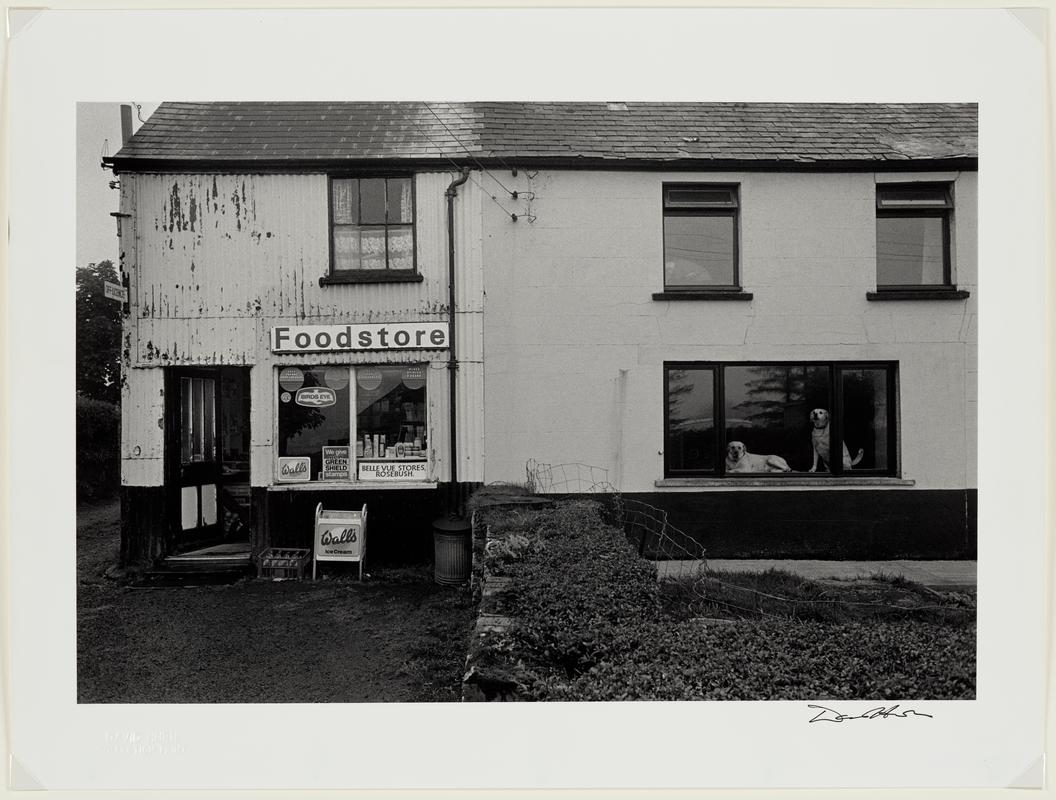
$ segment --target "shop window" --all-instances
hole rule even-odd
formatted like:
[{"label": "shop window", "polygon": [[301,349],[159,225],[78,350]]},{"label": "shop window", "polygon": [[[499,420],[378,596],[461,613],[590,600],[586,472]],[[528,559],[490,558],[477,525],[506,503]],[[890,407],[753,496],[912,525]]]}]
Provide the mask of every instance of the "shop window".
[{"label": "shop window", "polygon": [[[425,477],[428,448],[428,430],[426,418],[426,365],[375,366],[285,367],[278,371],[278,433],[279,481],[300,480],[412,479]],[[305,458],[307,469],[299,470]]]},{"label": "shop window", "polygon": [[950,230],[953,205],[949,184],[885,184],[877,186],[876,203],[877,210],[876,235],[877,289],[884,291],[917,290],[924,288],[953,288],[951,273]]},{"label": "shop window", "polygon": [[665,402],[666,408],[665,477],[697,477],[804,474],[841,475],[853,472],[891,476],[895,467],[895,364],[802,363],[798,364],[691,364],[665,365]]},{"label": "shop window", "polygon": [[335,178],[330,179],[331,271],[322,283],[421,280],[415,266],[414,207],[413,177],[408,176],[389,177]]},{"label": "shop window", "polygon": [[689,292],[707,290],[739,290],[738,245],[738,218],[739,208],[738,187],[733,185],[687,184],[668,184],[663,187],[664,281],[664,292]]}]

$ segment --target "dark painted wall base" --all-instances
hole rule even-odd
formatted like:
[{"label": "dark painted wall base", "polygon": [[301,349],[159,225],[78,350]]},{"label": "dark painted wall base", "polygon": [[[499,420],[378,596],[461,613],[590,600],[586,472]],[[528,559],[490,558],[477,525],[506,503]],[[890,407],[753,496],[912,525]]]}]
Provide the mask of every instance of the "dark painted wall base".
[{"label": "dark painted wall base", "polygon": [[[704,547],[708,558],[793,558],[861,560],[914,559],[975,559],[977,538],[977,491],[973,490],[742,491],[626,494],[627,498],[645,502],[667,511],[669,522]],[[315,507],[321,500],[326,508],[358,509],[365,503],[369,506],[368,559],[375,563],[428,563],[433,557],[432,521],[446,512],[451,493],[442,486],[436,490],[267,491],[256,487],[251,492],[251,543],[254,556],[269,546],[311,548]],[[121,564],[147,564],[168,553],[165,487],[122,487]],[[654,535],[646,540],[643,555],[660,557]],[[459,492],[461,503],[473,487],[460,484]]]},{"label": "dark painted wall base", "polygon": [[[368,562],[389,564],[427,563],[433,559],[432,522],[447,511],[450,493],[447,486],[432,490],[412,490],[286,491],[253,490],[254,527],[259,539],[254,541],[254,554],[267,547],[311,547],[316,504],[322,501],[324,509],[360,509],[365,503],[368,508]],[[466,496],[471,487],[459,484],[460,497]]]},{"label": "dark painted wall base", "polygon": [[[785,558],[862,560],[915,559],[975,559],[977,539],[977,491],[973,490],[906,490],[702,492],[698,493],[638,493],[624,495],[667,510],[669,522],[705,547],[708,558]],[[645,555],[656,552],[656,536],[646,540]]]},{"label": "dark painted wall base", "polygon": [[155,559],[165,554],[167,533],[166,504],[166,492],[164,487],[139,487],[123,486],[120,491],[121,513],[121,535],[120,564],[124,567],[135,565],[148,565]]}]

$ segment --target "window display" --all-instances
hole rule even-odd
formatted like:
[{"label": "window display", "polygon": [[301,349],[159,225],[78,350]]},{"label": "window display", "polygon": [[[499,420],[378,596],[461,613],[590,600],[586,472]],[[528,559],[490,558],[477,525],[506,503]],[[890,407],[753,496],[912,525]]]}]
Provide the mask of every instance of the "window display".
[{"label": "window display", "polygon": [[[421,365],[376,366],[284,367],[278,372],[278,458],[306,457],[310,459],[310,481],[354,480],[423,479],[428,477],[428,430],[426,416],[426,365]],[[287,480],[280,472],[278,480]]]}]

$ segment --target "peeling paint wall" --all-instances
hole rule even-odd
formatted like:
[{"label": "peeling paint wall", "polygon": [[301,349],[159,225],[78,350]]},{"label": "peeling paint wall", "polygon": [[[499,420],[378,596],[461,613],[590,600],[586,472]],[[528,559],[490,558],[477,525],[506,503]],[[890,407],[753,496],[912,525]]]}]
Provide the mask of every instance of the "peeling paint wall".
[{"label": "peeling paint wall", "polygon": [[[976,174],[672,173],[545,171],[521,177],[513,188],[534,192],[535,223],[513,222],[491,203],[484,203],[486,288],[488,480],[522,480],[527,457],[553,463],[582,462],[607,468],[624,492],[656,491],[655,481],[663,477],[663,362],[677,360],[897,360],[900,365],[900,428],[903,475],[925,489],[975,487],[976,377]],[[956,285],[973,293],[967,301],[868,302],[865,294],[875,289],[875,187],[877,180],[955,180],[954,251]],[[750,302],[653,301],[652,294],[663,289],[662,183],[680,181],[740,184],[740,283],[755,298]]]},{"label": "peeling paint wall", "polygon": [[136,224],[139,234],[136,285],[131,299],[133,315],[138,319],[140,344],[133,354],[133,366],[164,364],[258,364],[261,348],[268,341],[259,334],[277,324],[429,320],[443,319],[446,312],[446,255],[444,191],[450,175],[424,175],[418,178],[416,234],[418,268],[425,279],[420,283],[334,285],[321,287],[318,280],[329,271],[329,234],[326,175],[149,174],[125,177],[136,184]]},{"label": "peeling paint wall", "polygon": [[[447,362],[447,353],[399,351],[309,356],[272,356],[268,340],[273,326],[400,321],[445,321],[448,317],[446,189],[455,173],[437,172],[416,175],[415,235],[417,268],[424,280],[410,283],[320,285],[318,279],[329,272],[328,180],[325,174],[129,174],[122,176],[123,208],[133,215],[126,222],[130,247],[125,268],[131,275],[130,312],[125,331],[127,380],[139,391],[138,382],[154,383],[161,367],[193,365],[251,365],[251,483],[260,487],[273,482],[274,366],[282,364]],[[472,181],[460,187],[456,207],[458,279],[459,382],[466,384],[460,404],[461,480],[482,480],[483,434],[482,280],[480,192]],[[434,434],[447,425],[446,394],[447,369],[430,380],[430,404],[441,404],[444,412],[433,416]],[[446,449],[437,452],[436,474],[447,474]]]},{"label": "peeling paint wall", "polygon": [[141,369],[135,371],[122,385],[121,408],[121,473],[123,486],[159,486],[163,484],[164,470],[164,372],[159,369]]}]

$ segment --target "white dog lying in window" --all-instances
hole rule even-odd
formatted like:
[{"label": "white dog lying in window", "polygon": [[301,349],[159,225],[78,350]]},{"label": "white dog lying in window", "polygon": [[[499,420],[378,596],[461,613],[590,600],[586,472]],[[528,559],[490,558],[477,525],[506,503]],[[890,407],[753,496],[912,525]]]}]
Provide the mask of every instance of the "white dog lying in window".
[{"label": "white dog lying in window", "polygon": [[738,441],[732,441],[728,444],[725,465],[726,472],[786,472],[791,471],[790,467],[784,459],[775,455],[756,455],[748,453],[744,444]]},{"label": "white dog lying in window", "polygon": [[[810,472],[817,472],[819,461],[824,461],[827,468],[831,471],[830,452],[830,434],[829,430],[830,416],[828,410],[819,408],[811,411],[810,417],[813,427],[811,435],[813,450],[813,462]],[[859,449],[853,460],[845,443],[842,443],[842,451],[843,467],[846,471],[851,469],[861,461],[864,455],[864,449]]]}]

